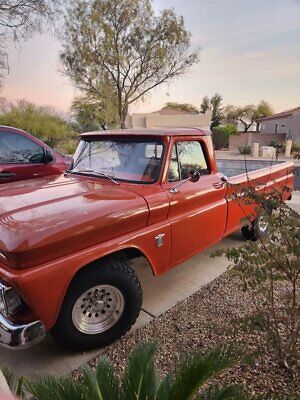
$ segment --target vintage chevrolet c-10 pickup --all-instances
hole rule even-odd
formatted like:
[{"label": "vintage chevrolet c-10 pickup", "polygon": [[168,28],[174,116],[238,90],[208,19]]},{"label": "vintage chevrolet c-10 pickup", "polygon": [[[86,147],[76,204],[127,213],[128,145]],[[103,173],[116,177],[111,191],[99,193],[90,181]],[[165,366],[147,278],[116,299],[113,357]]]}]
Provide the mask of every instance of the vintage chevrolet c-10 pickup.
[{"label": "vintage chevrolet c-10 pickup", "polygon": [[106,345],[123,335],[134,324],[142,305],[142,289],[136,274],[129,264],[130,259],[141,256],[146,258],[155,275],[163,274],[186,259],[219,241],[241,227],[247,239],[255,239],[266,234],[268,225],[260,212],[243,227],[246,214],[255,215],[254,206],[246,202],[241,208],[242,191],[250,185],[261,193],[269,193],[273,190],[282,191],[284,201],[292,196],[294,164],[290,162],[278,162],[257,164],[227,161],[216,162],[210,132],[194,129],[177,128],[172,129],[107,131],[83,133],[69,170],[63,175],[0,185],[0,344],[16,348],[27,346],[42,339],[49,330],[58,341],[68,348],[83,350]]}]

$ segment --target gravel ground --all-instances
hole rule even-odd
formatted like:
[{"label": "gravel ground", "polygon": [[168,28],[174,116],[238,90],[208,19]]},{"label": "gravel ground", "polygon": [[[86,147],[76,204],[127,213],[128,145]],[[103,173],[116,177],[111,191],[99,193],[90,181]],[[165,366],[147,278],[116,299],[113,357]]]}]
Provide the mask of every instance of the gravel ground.
[{"label": "gravel ground", "polygon": [[[275,398],[275,393],[279,395],[278,399],[300,399],[300,379],[298,375],[293,381],[284,370],[277,365],[274,355],[265,346],[263,334],[254,333],[245,333],[232,328],[231,320],[239,318],[252,311],[252,307],[249,297],[237,288],[237,284],[227,272],[203,288],[187,299],[175,306],[163,315],[147,324],[145,327],[125,336],[120,340],[105,349],[104,355],[108,357],[119,374],[123,371],[128,359],[129,353],[136,344],[145,340],[156,340],[158,347],[156,362],[157,370],[161,376],[171,370],[179,357],[193,350],[207,351],[217,345],[233,343],[241,347],[244,353],[251,356],[250,364],[241,363],[222,374],[218,379],[219,384],[237,383],[243,384],[250,398],[263,395],[267,399]],[[73,371],[73,376],[77,379],[82,378],[81,370]],[[96,364],[98,356],[88,362],[93,368]]]}]

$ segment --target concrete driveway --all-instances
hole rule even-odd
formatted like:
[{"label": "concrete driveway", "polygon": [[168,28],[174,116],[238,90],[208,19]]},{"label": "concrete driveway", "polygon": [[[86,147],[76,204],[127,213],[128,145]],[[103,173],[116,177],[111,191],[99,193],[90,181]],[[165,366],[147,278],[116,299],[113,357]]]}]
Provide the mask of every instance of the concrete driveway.
[{"label": "concrete driveway", "polygon": [[[150,268],[143,259],[136,259],[131,263],[138,275],[142,285],[144,296],[142,311],[135,325],[132,329],[140,328],[153,319],[162,314],[176,304],[189,296],[224,272],[227,268],[229,263],[226,258],[211,258],[210,253],[217,248],[241,245],[245,242],[240,232],[238,232],[225,239],[220,243],[186,261],[162,276],[157,277],[153,276]],[[31,376],[38,373],[49,372],[57,374],[66,373],[77,368],[86,362],[95,355],[101,352],[101,349],[85,353],[71,353],[59,348],[49,335],[44,341],[31,348],[20,350],[12,350],[0,348],[0,365],[7,365],[14,373]],[[294,192],[292,201],[289,203],[294,209],[300,213],[300,192]]]}]

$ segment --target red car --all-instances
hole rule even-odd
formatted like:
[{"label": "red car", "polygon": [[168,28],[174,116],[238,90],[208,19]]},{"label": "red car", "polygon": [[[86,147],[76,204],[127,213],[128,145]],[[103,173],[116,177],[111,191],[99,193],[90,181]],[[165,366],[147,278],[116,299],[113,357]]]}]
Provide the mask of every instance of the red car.
[{"label": "red car", "polygon": [[68,161],[63,156],[56,152],[44,143],[26,132],[12,127],[0,126],[0,184],[15,181],[39,178],[50,175],[58,175],[64,172],[68,165]]}]

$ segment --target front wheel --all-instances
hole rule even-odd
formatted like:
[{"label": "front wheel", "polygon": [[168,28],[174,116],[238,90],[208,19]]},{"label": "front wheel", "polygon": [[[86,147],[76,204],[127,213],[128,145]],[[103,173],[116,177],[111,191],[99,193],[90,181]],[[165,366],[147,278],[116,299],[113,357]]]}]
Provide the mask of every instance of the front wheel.
[{"label": "front wheel", "polygon": [[65,347],[75,350],[87,350],[104,346],[116,340],[126,333],[135,322],[139,314],[142,303],[142,290],[138,279],[134,271],[128,266],[126,262],[116,259],[110,259],[96,263],[80,272],[71,283],[64,300],[56,323],[52,331],[54,338]]},{"label": "front wheel", "polygon": [[241,230],[243,235],[246,240],[257,241],[258,239],[262,239],[268,236],[269,230],[269,224],[266,216],[264,213],[260,213],[257,217],[250,225],[244,226],[243,226]]}]

